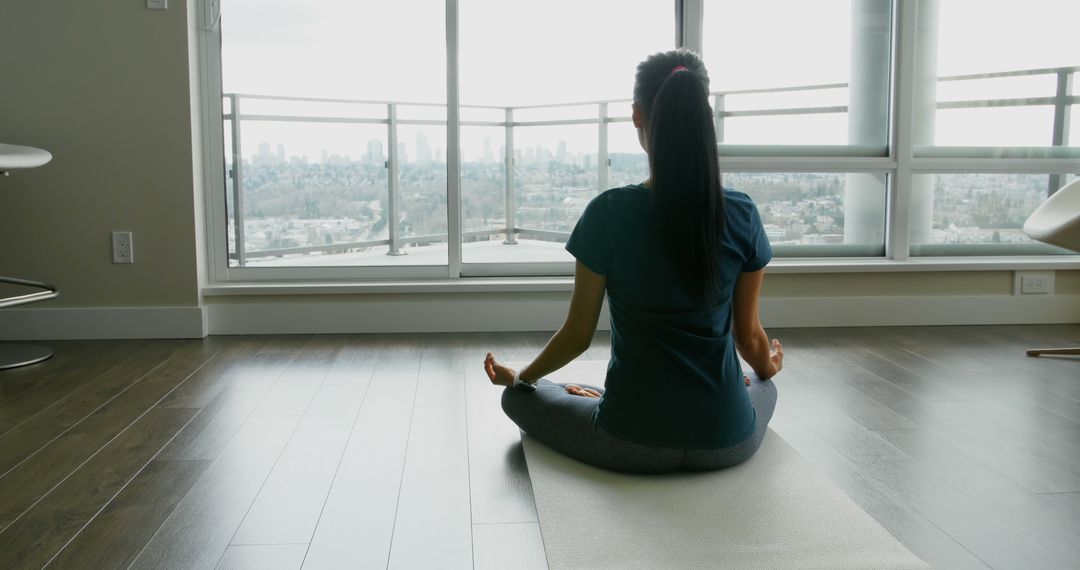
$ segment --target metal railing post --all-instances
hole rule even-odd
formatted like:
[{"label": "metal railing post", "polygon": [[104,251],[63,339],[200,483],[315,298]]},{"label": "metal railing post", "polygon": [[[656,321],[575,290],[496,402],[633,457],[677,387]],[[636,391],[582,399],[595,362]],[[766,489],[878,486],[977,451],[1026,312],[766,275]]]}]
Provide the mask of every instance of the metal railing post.
[{"label": "metal railing post", "polygon": [[505,122],[506,126],[505,137],[504,169],[505,175],[505,212],[506,238],[503,243],[507,245],[517,244],[516,238],[515,217],[516,206],[515,201],[515,177],[513,123],[513,108],[505,108]]},{"label": "metal railing post", "polygon": [[722,143],[724,140],[724,114],[725,96],[722,94],[715,94],[713,100],[714,125],[715,129],[716,139],[718,143]]},{"label": "metal railing post", "polygon": [[389,245],[387,255],[395,256],[405,254],[400,248],[400,243],[398,233],[398,216],[399,164],[397,133],[396,103],[387,104],[388,120],[388,147],[386,167],[388,171],[388,186],[387,219],[388,237]]},{"label": "metal railing post", "polygon": [[[1071,107],[1068,103],[1074,72],[1067,69],[1060,69],[1057,73],[1056,93],[1054,99],[1054,112],[1052,142],[1052,146],[1064,146],[1069,132],[1071,119]],[[1049,175],[1048,196],[1054,194],[1064,183],[1066,175],[1060,174]]]},{"label": "metal railing post", "polygon": [[599,103],[599,119],[598,126],[599,132],[598,165],[598,191],[605,191],[608,187],[608,175],[610,164],[610,160],[608,154],[608,102]]},{"label": "metal railing post", "polygon": [[245,264],[244,221],[243,215],[242,166],[240,116],[239,97],[235,94],[230,94],[231,118],[231,133],[233,162],[231,176],[233,180],[233,198],[234,238],[238,263],[242,268]]}]

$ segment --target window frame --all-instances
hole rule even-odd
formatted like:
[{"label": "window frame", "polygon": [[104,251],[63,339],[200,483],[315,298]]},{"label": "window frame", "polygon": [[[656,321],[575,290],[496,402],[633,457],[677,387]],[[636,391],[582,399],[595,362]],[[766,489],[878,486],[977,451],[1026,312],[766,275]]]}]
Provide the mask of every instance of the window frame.
[{"label": "window frame", "polygon": [[[1065,147],[1060,151],[1017,152],[1020,156],[981,154],[977,147],[957,150],[955,156],[917,152],[912,140],[917,0],[892,0],[888,143],[883,156],[879,149],[860,149],[856,147],[721,145],[719,162],[723,172],[885,172],[887,180],[884,257],[814,257],[778,258],[771,267],[782,272],[968,270],[999,270],[1005,267],[1080,269],[1079,255],[1031,255],[912,257],[908,231],[912,175],[920,174],[987,172],[1049,174],[1080,174],[1080,149]],[[191,72],[198,91],[193,94],[193,118],[201,132],[195,157],[202,181],[196,199],[199,234],[203,239],[204,290],[226,290],[242,284],[267,285],[280,282],[284,291],[319,283],[431,283],[438,288],[479,281],[537,283],[550,288],[550,277],[560,282],[573,275],[573,262],[463,263],[460,132],[462,125],[506,125],[498,122],[462,121],[458,84],[458,0],[445,0],[447,76],[446,123],[448,260],[446,265],[283,267],[230,267],[228,260],[224,119],[221,68],[221,42],[218,0],[203,0],[192,3],[192,61],[199,67]],[[675,44],[702,52],[704,0],[672,0],[676,31]],[[607,125],[626,118],[608,118],[600,107],[599,124],[598,182],[601,187],[608,177],[605,156]]]}]

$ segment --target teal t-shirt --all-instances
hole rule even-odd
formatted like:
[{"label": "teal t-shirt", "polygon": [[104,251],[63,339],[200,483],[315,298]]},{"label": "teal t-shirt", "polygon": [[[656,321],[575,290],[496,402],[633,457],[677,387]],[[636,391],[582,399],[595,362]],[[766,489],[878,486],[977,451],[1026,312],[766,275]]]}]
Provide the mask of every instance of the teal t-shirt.
[{"label": "teal t-shirt", "polygon": [[566,245],[566,249],[589,269],[606,277],[612,345],[605,386],[594,421],[604,430],[626,440],[645,445],[685,449],[717,448],[737,444],[753,433],[755,418],[736,353],[732,331],[732,295],[739,273],[759,270],[769,262],[773,254],[756,207],[747,194],[724,189],[726,227],[721,256],[721,292],[718,304],[706,307],[693,300],[680,282],[671,260],[666,256],[654,221],[649,188],[639,185],[610,189],[589,202]]}]

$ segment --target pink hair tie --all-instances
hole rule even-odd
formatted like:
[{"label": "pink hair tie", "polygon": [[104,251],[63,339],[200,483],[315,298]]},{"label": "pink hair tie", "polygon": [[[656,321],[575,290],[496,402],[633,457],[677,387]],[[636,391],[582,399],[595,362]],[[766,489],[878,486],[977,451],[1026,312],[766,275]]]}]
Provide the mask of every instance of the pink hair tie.
[{"label": "pink hair tie", "polygon": [[673,68],[670,73],[673,74],[680,71],[690,71],[687,67],[680,65]]}]

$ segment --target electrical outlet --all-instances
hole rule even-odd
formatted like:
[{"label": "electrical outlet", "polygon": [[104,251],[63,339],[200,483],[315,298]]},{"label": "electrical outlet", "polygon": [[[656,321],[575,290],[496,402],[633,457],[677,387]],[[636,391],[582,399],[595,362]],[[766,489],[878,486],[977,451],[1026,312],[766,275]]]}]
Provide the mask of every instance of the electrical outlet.
[{"label": "electrical outlet", "polygon": [[132,231],[117,231],[112,233],[112,255],[113,263],[134,263]]},{"label": "electrical outlet", "polygon": [[1014,291],[1014,295],[1050,294],[1054,294],[1054,272],[1050,271],[1048,272],[1015,272]]}]

